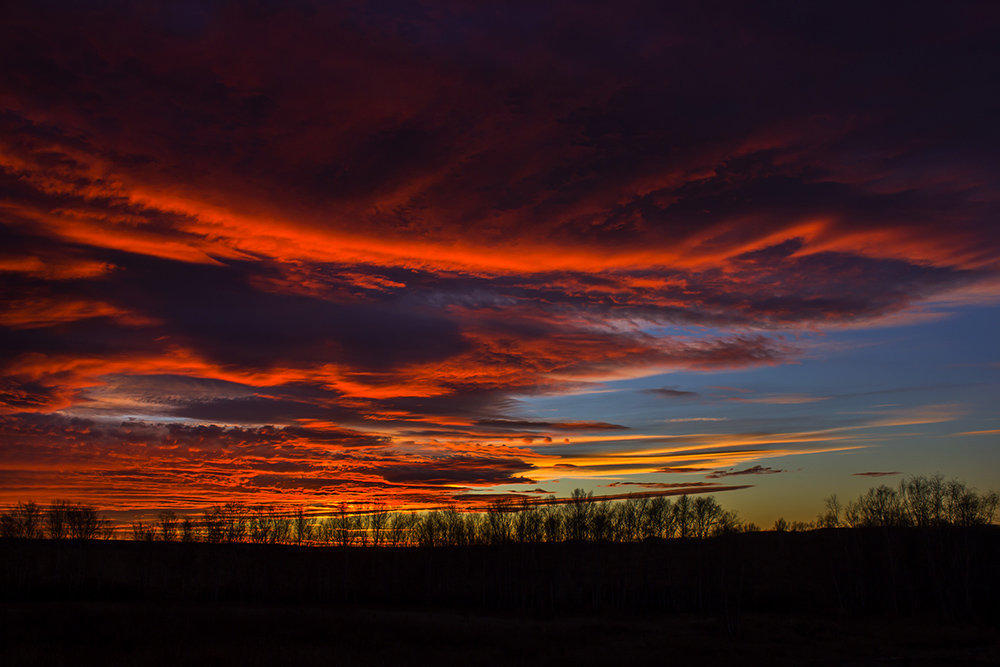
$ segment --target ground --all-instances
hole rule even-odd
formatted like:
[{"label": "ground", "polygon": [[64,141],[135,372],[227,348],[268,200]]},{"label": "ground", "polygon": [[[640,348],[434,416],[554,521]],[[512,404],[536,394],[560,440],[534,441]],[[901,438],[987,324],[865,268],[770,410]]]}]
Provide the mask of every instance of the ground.
[{"label": "ground", "polygon": [[1000,665],[1000,631],[986,623],[947,624],[931,619],[899,619],[743,614],[740,630],[733,634],[710,615],[668,615],[502,616],[414,610],[351,609],[308,606],[159,605],[125,602],[19,602],[0,604],[0,664],[16,667],[23,665],[140,665],[147,666],[189,664],[222,665],[503,665],[635,665],[687,663],[698,665]]}]

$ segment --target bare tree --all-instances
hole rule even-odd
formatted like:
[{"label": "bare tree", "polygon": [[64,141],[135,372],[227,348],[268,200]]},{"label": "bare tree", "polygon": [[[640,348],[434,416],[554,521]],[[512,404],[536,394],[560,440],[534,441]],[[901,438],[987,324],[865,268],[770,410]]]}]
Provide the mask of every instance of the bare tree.
[{"label": "bare tree", "polygon": [[694,534],[696,537],[703,538],[707,537],[713,533],[719,521],[723,514],[723,510],[717,501],[714,496],[699,496],[693,501],[694,527]]},{"label": "bare tree", "polygon": [[5,512],[0,515],[0,537],[5,538],[16,538],[21,536],[21,528],[16,518],[12,512]]},{"label": "bare tree", "polygon": [[156,538],[156,528],[152,525],[146,525],[141,521],[137,521],[132,523],[131,527],[132,531],[132,539],[136,541],[154,541]]},{"label": "bare tree", "polygon": [[824,511],[818,515],[817,520],[818,527],[823,528],[833,528],[838,527],[841,523],[841,518],[842,508],[835,493],[824,499]]},{"label": "bare tree", "polygon": [[646,497],[637,497],[631,494],[624,501],[617,504],[614,509],[613,530],[614,540],[622,542],[630,542],[639,539],[640,525],[650,500]]},{"label": "bare tree", "polygon": [[177,538],[177,530],[178,520],[174,511],[168,510],[159,513],[158,518],[161,539],[166,542],[173,541]]},{"label": "bare tree", "polygon": [[24,503],[18,503],[15,508],[15,512],[20,518],[23,537],[30,539],[38,539],[43,537],[43,519],[42,510],[37,504],[32,501]]},{"label": "bare tree", "polygon": [[381,545],[384,539],[389,516],[389,509],[384,505],[378,505],[370,513],[368,519],[368,523],[371,534],[372,544],[377,547]]},{"label": "bare tree", "polygon": [[587,532],[591,540],[600,541],[609,540],[612,536],[612,512],[609,500],[605,499],[598,502],[593,502],[590,514],[590,526]]},{"label": "bare tree", "polygon": [[256,506],[248,509],[248,513],[247,522],[248,528],[247,532],[250,542],[258,544],[274,543],[275,539],[274,508],[266,506]]},{"label": "bare tree", "polygon": [[521,498],[514,520],[514,539],[521,543],[531,543],[541,541],[544,532],[542,525],[543,517],[538,505],[527,498]]},{"label": "bare tree", "polygon": [[195,538],[194,523],[190,517],[185,517],[181,522],[181,542],[192,542]]},{"label": "bare tree", "polygon": [[219,506],[214,506],[203,511],[203,517],[202,521],[205,541],[211,543],[224,542],[226,535],[226,523],[223,509]]},{"label": "bare tree", "polygon": [[980,496],[980,504],[977,518],[980,523],[984,525],[988,525],[994,523],[1000,503],[1000,495],[994,490]]},{"label": "bare tree", "polygon": [[333,538],[336,543],[344,547],[350,546],[353,542],[356,536],[356,517],[351,514],[346,503],[341,503],[335,515],[328,520],[332,520]]},{"label": "bare tree", "polygon": [[273,543],[282,544],[290,542],[292,534],[292,518],[285,511],[279,510],[275,510],[272,519],[272,531]]},{"label": "bare tree", "polygon": [[222,537],[225,542],[231,543],[242,542],[246,539],[247,531],[247,507],[242,503],[233,501],[226,503],[221,510],[221,517],[223,525],[223,533]]},{"label": "bare tree", "polygon": [[646,507],[640,520],[640,534],[642,539],[654,538],[671,537],[673,533],[674,522],[673,507],[671,501],[663,496],[659,496],[651,499]]},{"label": "bare tree", "polygon": [[989,492],[983,495],[979,495],[976,490],[967,488],[963,482],[952,481],[947,483],[945,495],[945,509],[949,522],[955,525],[963,526],[986,525],[992,523],[997,510],[998,497],[996,492]]},{"label": "bare tree", "polygon": [[353,540],[361,546],[367,546],[369,538],[369,534],[368,530],[369,524],[369,517],[371,510],[370,506],[365,506],[360,513],[356,512],[353,515],[353,527],[355,535]]},{"label": "bare tree", "polygon": [[886,527],[903,525],[907,519],[900,496],[894,489],[885,485],[871,488],[866,494],[859,497],[857,501],[849,503],[845,511],[845,517],[851,527]]},{"label": "bare tree", "polygon": [[464,546],[469,544],[474,540],[474,535],[470,533],[469,527],[465,513],[459,511],[455,505],[448,505],[440,514],[441,533],[440,542],[445,545],[454,546]]},{"label": "bare tree", "polygon": [[18,502],[11,510],[0,515],[0,536],[17,538],[34,539],[43,537],[43,514],[41,509],[35,502],[29,501],[25,502]]},{"label": "bare tree", "polygon": [[561,541],[564,537],[564,519],[563,514],[555,503],[555,496],[550,495],[547,499],[542,512],[542,524],[544,540],[548,542],[554,542]]},{"label": "bare tree", "polygon": [[69,536],[76,540],[89,540],[104,536],[109,522],[99,515],[96,507],[80,504],[67,504],[65,511],[66,520]]},{"label": "bare tree", "polygon": [[944,512],[944,475],[937,474],[931,477],[913,475],[900,481],[899,494],[902,500],[903,508],[910,523],[918,527],[925,527],[941,523]]},{"label": "bare tree", "polygon": [[416,517],[413,513],[398,511],[391,513],[389,518],[387,536],[390,546],[400,546],[411,542],[410,533],[414,525]]},{"label": "bare tree", "polygon": [[443,520],[440,511],[433,510],[424,513],[419,517],[414,526],[414,531],[416,535],[416,541],[419,546],[430,547],[437,546],[441,544],[443,532]]},{"label": "bare tree", "polygon": [[65,500],[53,500],[47,509],[45,515],[47,531],[50,539],[62,539],[66,537],[68,533],[67,512],[70,503]]},{"label": "bare tree", "polygon": [[684,538],[692,536],[694,525],[694,512],[690,498],[685,494],[680,497],[673,505],[672,512],[673,521],[679,537]]},{"label": "bare tree", "polygon": [[335,534],[334,517],[327,517],[318,522],[314,535],[319,542],[325,544],[331,544],[335,542]]},{"label": "bare tree", "polygon": [[569,505],[567,505],[566,530],[570,539],[579,540],[588,538],[592,508],[593,493],[577,488],[571,493]]},{"label": "bare tree", "polygon": [[513,536],[512,504],[510,498],[499,498],[488,504],[485,522],[486,538],[488,543],[495,545],[510,542]]},{"label": "bare tree", "polygon": [[712,530],[712,534],[718,535],[722,535],[745,532],[744,522],[740,518],[738,512],[731,510],[723,510],[719,516]]},{"label": "bare tree", "polygon": [[314,525],[314,519],[308,516],[304,507],[300,506],[296,510],[293,519],[292,528],[293,540],[296,545],[301,545],[305,542],[308,542],[312,537]]}]

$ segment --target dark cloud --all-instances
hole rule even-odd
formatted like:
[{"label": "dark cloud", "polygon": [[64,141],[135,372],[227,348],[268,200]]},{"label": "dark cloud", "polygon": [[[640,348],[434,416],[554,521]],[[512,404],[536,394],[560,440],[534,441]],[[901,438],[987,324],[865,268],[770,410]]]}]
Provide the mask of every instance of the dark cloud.
[{"label": "dark cloud", "polygon": [[336,420],[342,422],[357,422],[363,419],[358,413],[336,405],[319,405],[301,401],[257,396],[244,398],[228,398],[194,402],[169,411],[173,416],[199,420],[245,424],[287,423],[298,419],[313,419]]},{"label": "dark cloud", "polygon": [[321,429],[293,426],[280,427],[270,426],[247,427],[171,422],[162,423],[137,420],[119,421],[27,413],[0,417],[0,431],[11,450],[16,447],[51,444],[57,448],[65,447],[67,452],[74,446],[92,446],[105,448],[110,452],[140,445],[168,452],[178,447],[189,453],[192,448],[201,451],[239,450],[277,457],[284,446],[295,444],[306,445],[299,454],[327,456],[315,448],[332,445],[347,448],[388,445],[388,439],[344,428],[327,428]]},{"label": "dark cloud", "polygon": [[855,476],[874,477],[879,477],[899,475],[903,473],[897,471],[893,472],[884,472],[871,471],[865,472],[851,473]]},{"label": "dark cloud", "polygon": [[263,292],[252,288],[248,278],[259,269],[247,263],[232,263],[226,266],[207,266],[159,260],[119,257],[123,302],[132,309],[166,323],[165,331],[222,363],[263,368],[278,363],[348,362],[363,369],[380,369],[400,364],[439,360],[462,350],[466,346],[455,323],[430,312],[420,313],[401,304],[339,303],[304,296]]},{"label": "dark cloud", "polygon": [[448,485],[455,484],[489,486],[503,484],[532,483],[532,480],[518,475],[530,471],[534,466],[516,458],[458,455],[433,460],[418,464],[391,465],[379,469],[380,474],[389,482],[400,484],[409,484],[413,483],[439,485]]},{"label": "dark cloud", "polygon": [[683,482],[673,483],[651,482],[640,482],[625,481],[621,482],[614,482],[606,485],[607,487],[636,486],[652,489],[692,489],[702,487],[716,487],[721,486],[717,483],[705,482]]},{"label": "dark cloud", "polygon": [[752,475],[764,475],[782,473],[788,471],[780,469],[776,469],[759,465],[756,465],[749,468],[734,471],[728,470],[718,470],[706,476],[709,479],[715,479],[733,476]]},{"label": "dark cloud", "polygon": [[662,396],[668,398],[693,398],[699,395],[697,392],[681,390],[671,387],[661,387],[657,388],[641,389],[642,392],[658,396]]}]

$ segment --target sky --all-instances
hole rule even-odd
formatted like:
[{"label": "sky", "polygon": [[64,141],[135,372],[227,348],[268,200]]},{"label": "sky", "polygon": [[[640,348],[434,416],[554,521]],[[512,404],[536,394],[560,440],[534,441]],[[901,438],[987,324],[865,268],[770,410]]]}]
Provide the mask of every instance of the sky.
[{"label": "sky", "polygon": [[810,520],[831,492],[850,499],[873,485],[938,472],[984,490],[1000,487],[1000,189],[1000,10],[995,2],[683,3],[491,2],[51,2],[40,0],[0,8],[0,504],[66,498],[121,513],[198,510],[217,503],[478,507],[499,496],[541,498],[583,488],[596,495],[709,493],[749,521]]}]

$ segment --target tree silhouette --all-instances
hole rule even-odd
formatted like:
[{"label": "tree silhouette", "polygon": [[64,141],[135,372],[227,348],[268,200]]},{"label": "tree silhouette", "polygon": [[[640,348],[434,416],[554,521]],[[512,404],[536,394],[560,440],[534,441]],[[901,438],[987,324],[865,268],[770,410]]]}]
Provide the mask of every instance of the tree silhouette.
[{"label": "tree silhouette", "polygon": [[555,503],[555,496],[550,495],[547,499],[546,503],[541,511],[542,518],[541,520],[544,540],[548,542],[557,542],[564,539],[564,517],[559,507]]},{"label": "tree silhouette", "polygon": [[0,514],[0,536],[12,538],[37,539],[44,536],[43,523],[43,513],[40,507],[32,501],[18,503],[8,512]]},{"label": "tree silhouette", "polygon": [[521,498],[514,520],[514,540],[521,543],[530,543],[542,541],[544,533],[543,526],[543,515],[539,507],[528,498]]},{"label": "tree silhouette", "polygon": [[222,528],[222,540],[228,543],[236,543],[245,541],[247,530],[247,507],[242,503],[233,501],[225,504],[221,510]]},{"label": "tree silhouette", "polygon": [[568,506],[568,511],[565,523],[569,539],[580,540],[585,539],[589,536],[593,494],[578,488],[573,490]]},{"label": "tree silhouette", "polygon": [[712,534],[723,515],[723,509],[713,496],[698,496],[693,503],[693,524],[694,536],[700,538],[705,538]]},{"label": "tree silhouette", "polygon": [[901,499],[900,494],[894,489],[885,485],[880,485],[870,489],[867,493],[859,497],[857,501],[849,503],[845,509],[845,520],[853,527],[885,527],[902,525],[906,516]]},{"label": "tree silhouette", "polygon": [[181,522],[181,542],[191,542],[195,540],[195,536],[194,523],[190,517],[185,517]]},{"label": "tree silhouette", "polygon": [[[354,512],[343,502],[333,515],[317,523],[303,507],[248,506],[237,501],[204,509],[198,522],[165,509],[150,526],[138,520],[131,525],[131,537],[136,540],[238,542],[307,544],[313,541],[344,546],[372,544],[376,546],[506,544],[582,540],[628,542],[661,538],[707,538],[719,535],[760,530],[755,524],[743,522],[737,512],[723,509],[714,496],[681,496],[674,501],[662,496],[629,495],[622,498],[594,499],[593,494],[577,487],[565,501],[550,495],[542,501],[526,498],[498,497],[481,510],[463,509],[456,504],[426,512],[389,511],[383,504]],[[896,489],[885,485],[875,486],[844,506],[834,494],[824,499],[824,509],[814,522],[775,520],[774,531],[797,531],[844,526],[855,528],[912,526],[920,528],[950,525],[968,527],[995,523],[1000,501],[996,490],[982,493],[958,480],[946,481],[942,475],[905,477]],[[44,509],[33,502],[20,502],[0,514],[0,538],[92,539],[113,537],[113,525],[94,507],[57,499]]]},{"label": "tree silhouette", "polygon": [[690,498],[685,493],[673,504],[672,511],[673,522],[679,537],[683,538],[692,537],[694,528],[694,511]]},{"label": "tree silhouette", "polygon": [[247,520],[247,534],[251,542],[259,544],[270,544],[287,542],[292,531],[292,523],[290,518],[272,505],[266,506],[255,506],[248,509],[246,514]]},{"label": "tree silhouette", "polygon": [[614,508],[613,532],[615,541],[624,542],[630,542],[639,539],[641,525],[648,508],[649,500],[646,496],[639,498],[631,495],[622,502],[619,502]]},{"label": "tree silhouette", "polygon": [[226,533],[226,526],[223,509],[219,506],[214,506],[203,511],[203,517],[202,522],[204,533],[204,541],[211,543],[218,543],[224,541]]},{"label": "tree silhouette", "polygon": [[158,514],[158,519],[161,539],[166,542],[173,541],[177,538],[177,529],[178,521],[176,515],[173,511],[164,511]]},{"label": "tree silhouette", "polygon": [[408,512],[399,511],[391,513],[388,522],[388,529],[387,536],[389,545],[394,547],[406,544],[411,541],[410,534],[417,519],[416,515]]},{"label": "tree silhouette", "polygon": [[377,547],[381,545],[384,539],[389,516],[389,510],[383,505],[379,505],[372,510],[368,517],[368,524],[371,534],[372,544]]},{"label": "tree silhouette", "polygon": [[503,544],[511,541],[513,536],[513,509],[511,499],[506,497],[497,499],[488,505],[485,520],[486,541],[493,545]]},{"label": "tree silhouette", "polygon": [[314,519],[308,516],[304,507],[299,506],[295,511],[292,523],[292,535],[295,544],[301,546],[304,542],[307,543],[312,537],[314,526]]},{"label": "tree silhouette", "polygon": [[818,527],[825,528],[834,528],[841,525],[841,517],[842,508],[835,493],[824,499],[824,511],[818,515],[817,520]]},{"label": "tree silhouette", "polygon": [[156,538],[156,528],[152,525],[146,525],[141,521],[132,522],[131,528],[132,538],[135,541],[154,541]]},{"label": "tree silhouette", "polygon": [[355,516],[350,513],[346,503],[341,503],[336,513],[325,522],[329,524],[328,534],[335,543],[343,547],[351,546],[357,536],[356,532],[357,528],[357,520]]},{"label": "tree silhouette", "polygon": [[416,536],[416,540],[419,546],[430,547],[441,545],[444,531],[444,524],[442,514],[439,510],[432,510],[425,513],[415,522],[414,529]]},{"label": "tree silhouette", "polygon": [[465,514],[454,505],[448,505],[440,514],[441,535],[440,539],[442,544],[450,546],[463,546],[474,542],[476,538],[474,526],[467,522]]},{"label": "tree silhouette", "polygon": [[107,529],[110,527],[109,522],[100,516],[96,507],[80,504],[71,504],[67,503],[65,507],[66,524],[69,537],[75,540],[86,540],[109,536]]},{"label": "tree silhouette", "polygon": [[945,504],[949,521],[955,525],[964,526],[984,525],[992,523],[996,513],[998,501],[997,492],[990,492],[984,495],[980,495],[973,489],[967,488],[963,482],[953,481],[948,483],[946,487]]},{"label": "tree silhouette", "polygon": [[53,500],[45,512],[46,528],[50,539],[62,539],[66,537],[68,532],[67,515],[67,509],[71,503],[64,500]]}]

